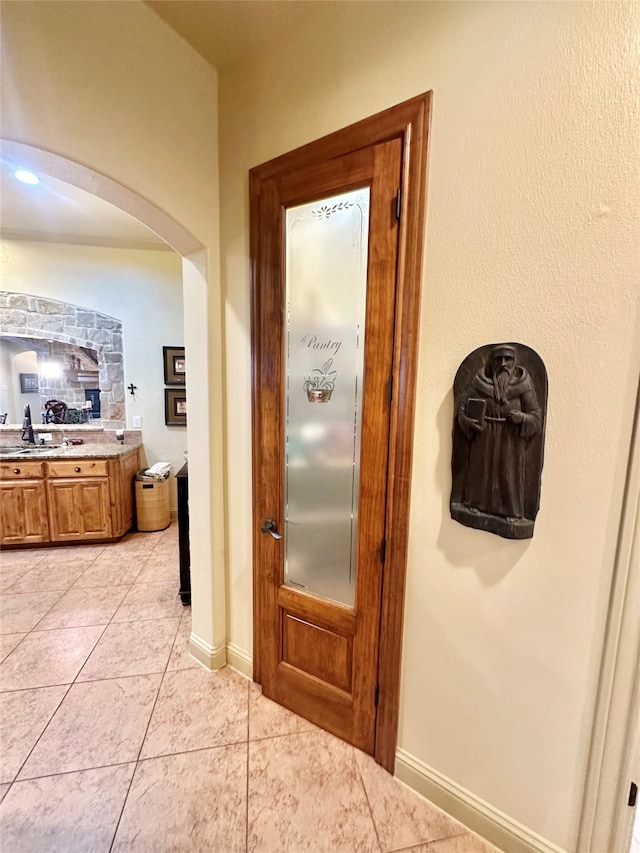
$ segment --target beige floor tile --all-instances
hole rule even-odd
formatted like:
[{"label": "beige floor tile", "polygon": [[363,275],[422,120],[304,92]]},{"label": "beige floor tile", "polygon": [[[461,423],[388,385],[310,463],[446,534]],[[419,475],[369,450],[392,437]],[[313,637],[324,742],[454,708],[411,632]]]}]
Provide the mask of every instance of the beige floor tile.
[{"label": "beige floor tile", "polygon": [[17,568],[24,567],[29,568],[45,557],[48,549],[36,549],[26,548],[28,549],[10,550],[4,550],[0,551],[0,574],[12,568]]},{"label": "beige floor tile", "polygon": [[154,550],[153,553],[154,558],[161,559],[179,561],[179,547],[177,539],[174,542],[173,540],[159,543]]},{"label": "beige floor tile", "polygon": [[36,565],[40,560],[32,562],[23,562],[12,564],[0,563],[0,592],[5,592]]},{"label": "beige floor tile", "polygon": [[221,745],[247,741],[248,690],[249,682],[231,669],[227,668],[212,673],[200,667],[166,673],[161,687],[141,753],[142,758],[200,749]]},{"label": "beige floor tile", "polygon": [[116,547],[119,555],[126,554],[143,554],[146,556],[156,547],[157,541],[154,537],[154,534],[140,533],[131,533],[118,542]]},{"label": "beige floor tile", "polygon": [[125,545],[139,544],[143,543],[146,548],[153,547],[161,539],[163,535],[169,528],[164,528],[163,530],[151,531],[139,531],[135,529],[130,530],[120,542],[121,544]]},{"label": "beige floor tile", "polygon": [[88,770],[15,783],[0,807],[3,849],[12,853],[108,853],[135,766],[131,763],[117,766]]},{"label": "beige floor tile", "polygon": [[142,743],[161,679],[160,675],[144,675],[134,677],[76,684],[72,685],[58,710],[18,776],[22,779],[127,762],[136,760]]},{"label": "beige floor tile", "polygon": [[177,541],[179,534],[179,526],[177,521],[175,518],[171,520],[169,527],[164,530],[160,532],[160,540],[162,541],[174,539]]},{"label": "beige floor tile", "polygon": [[186,607],[183,614],[173,647],[167,668],[168,671],[199,668],[202,666],[191,655],[189,651],[188,646],[191,630],[191,616],[190,607]]},{"label": "beige floor tile", "polygon": [[[261,689],[228,668],[211,674],[187,653],[192,611],[179,601],[178,536],[175,521],[165,532],[129,533],[122,544],[0,552],[0,583],[13,588],[1,598],[0,655],[0,743],[0,812],[3,816],[2,850],[33,852],[108,851],[123,803],[125,807],[114,851],[211,851],[217,853],[358,853],[362,851],[416,853],[497,853],[495,849],[380,769],[372,760],[261,695]],[[53,627],[109,618],[115,616],[109,626]],[[130,796],[124,800],[139,756]],[[251,771],[247,804],[247,757]]]},{"label": "beige floor tile", "polygon": [[146,760],[138,764],[113,847],[113,853],[182,853],[186,851],[220,853],[244,853],[246,836],[246,744],[241,744]]},{"label": "beige floor tile", "polygon": [[291,853],[326,853],[330,851],[349,853],[379,853],[380,849],[363,786],[355,762],[353,748],[327,733],[319,731],[266,739],[249,743],[248,850],[257,853],[281,851]]},{"label": "beige floor tile", "polygon": [[103,632],[104,628],[99,626],[31,632],[20,644],[0,665],[0,690],[4,691],[71,683],[78,673]]},{"label": "beige floor tile", "polygon": [[175,546],[177,549],[179,542],[179,531],[177,522],[173,522],[170,526],[162,532],[157,548]]},{"label": "beige floor tile", "polygon": [[179,560],[177,556],[169,555],[158,555],[156,550],[147,560],[142,570],[136,580],[137,583],[171,582],[179,586]]},{"label": "beige floor tile", "polygon": [[104,545],[78,544],[69,549],[71,556],[75,559],[82,561],[87,560],[92,561],[97,558],[98,558],[104,553],[106,546]]},{"label": "beige floor tile", "polygon": [[64,563],[72,562],[79,558],[79,551],[71,547],[54,547],[46,548],[45,554],[45,558],[51,563],[57,562]]},{"label": "beige floor tile", "polygon": [[50,609],[62,595],[62,591],[14,594],[3,594],[0,598],[0,634],[6,634],[17,633],[30,631]]},{"label": "beige floor tile", "polygon": [[107,625],[128,592],[129,586],[117,586],[115,587],[75,588],[67,591],[56,603],[46,616],[36,626],[37,631],[57,628],[76,627],[94,625]]},{"label": "beige floor tile", "polygon": [[461,834],[467,829],[442,811],[389,774],[370,757],[356,749],[356,761],[362,777],[383,851],[392,851]]},{"label": "beige floor tile", "polygon": [[109,678],[164,672],[178,628],[179,622],[178,618],[119,623],[109,625],[86,662],[77,679],[78,682]]},{"label": "beige floor tile", "polygon": [[88,560],[65,562],[51,562],[45,558],[27,572],[10,587],[6,591],[10,593],[26,593],[57,590],[66,591],[92,563]]},{"label": "beige floor tile", "polygon": [[294,713],[263,696],[261,686],[251,682],[250,691],[249,718],[249,739],[253,740],[302,732],[317,730],[315,725]]},{"label": "beige floor tile", "polygon": [[68,688],[67,685],[24,690],[0,694],[0,782],[12,782],[62,700]]},{"label": "beige floor tile", "polygon": [[52,547],[47,549],[46,557],[53,560],[57,559],[65,561],[92,561],[100,556],[104,551],[106,546],[99,544],[76,544],[65,547]]},{"label": "beige floor tile", "polygon": [[16,648],[21,641],[28,634],[24,633],[17,633],[13,634],[0,634],[0,662],[2,662],[10,653],[15,648]]},{"label": "beige floor tile", "polygon": [[178,595],[178,581],[171,583],[134,584],[113,617],[113,622],[132,621],[170,617],[181,617],[183,605]]},{"label": "beige floor tile", "polygon": [[80,587],[129,586],[133,584],[142,569],[144,564],[142,560],[131,557],[125,556],[121,557],[101,557],[92,563],[75,582],[74,587]]},{"label": "beige floor tile", "polygon": [[464,834],[434,842],[428,846],[428,853],[500,853],[499,849],[473,833],[465,832]]}]

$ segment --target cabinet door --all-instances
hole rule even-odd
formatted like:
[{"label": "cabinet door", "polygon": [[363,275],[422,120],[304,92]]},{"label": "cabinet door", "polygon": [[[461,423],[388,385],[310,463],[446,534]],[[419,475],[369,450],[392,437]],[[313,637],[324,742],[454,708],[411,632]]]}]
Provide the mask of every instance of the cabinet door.
[{"label": "cabinet door", "polygon": [[51,535],[52,541],[66,541],[111,538],[112,532],[109,491],[109,482],[107,477],[91,477],[93,478],[60,479],[48,481]]},{"label": "cabinet door", "polygon": [[134,488],[135,476],[139,468],[139,460],[137,450],[112,462],[110,485],[111,491],[113,536],[120,536],[127,532],[133,525]]},{"label": "cabinet door", "polygon": [[123,533],[128,531],[132,527],[133,523],[134,490],[135,478],[139,468],[139,455],[137,451],[126,457],[122,463],[122,474],[121,497]]},{"label": "cabinet door", "polygon": [[45,485],[42,480],[24,480],[20,481],[7,481],[0,483],[1,502],[0,517],[1,521],[0,540],[2,544],[40,543],[49,541],[49,531],[46,502]]}]

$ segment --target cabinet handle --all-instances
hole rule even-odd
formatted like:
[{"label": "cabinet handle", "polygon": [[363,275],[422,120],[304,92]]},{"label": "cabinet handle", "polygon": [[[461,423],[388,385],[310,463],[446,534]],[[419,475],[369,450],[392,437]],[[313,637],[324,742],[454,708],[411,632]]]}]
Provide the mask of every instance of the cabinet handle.
[{"label": "cabinet handle", "polygon": [[80,473],[81,471],[81,467],[77,466],[74,469],[74,470],[76,473]]},{"label": "cabinet handle", "polygon": [[20,474],[22,469],[16,468],[12,470],[14,474]]}]

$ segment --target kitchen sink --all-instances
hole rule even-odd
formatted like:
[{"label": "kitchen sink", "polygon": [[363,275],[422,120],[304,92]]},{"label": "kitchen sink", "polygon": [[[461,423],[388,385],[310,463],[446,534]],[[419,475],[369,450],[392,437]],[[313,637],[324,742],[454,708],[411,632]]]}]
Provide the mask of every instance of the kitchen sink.
[{"label": "kitchen sink", "polygon": [[46,452],[53,449],[52,445],[21,445],[17,446],[6,446],[0,447],[0,458],[12,457],[17,455],[22,456],[36,455],[42,452]]}]

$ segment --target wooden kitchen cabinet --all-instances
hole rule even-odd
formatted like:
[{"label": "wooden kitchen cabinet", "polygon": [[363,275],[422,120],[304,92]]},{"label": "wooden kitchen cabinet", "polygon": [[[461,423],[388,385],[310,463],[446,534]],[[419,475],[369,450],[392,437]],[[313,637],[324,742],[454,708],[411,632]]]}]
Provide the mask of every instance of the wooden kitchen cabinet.
[{"label": "wooden kitchen cabinet", "polygon": [[112,486],[111,490],[112,502],[112,521],[115,530],[125,532],[134,525],[134,491],[135,477],[139,469],[139,453],[135,452],[122,457],[119,465],[115,467],[112,477]]},{"label": "wooden kitchen cabinet", "polygon": [[39,543],[83,542],[119,538],[133,525],[133,481],[138,468],[139,456],[138,447],[127,453],[107,459],[81,458],[61,458],[35,462],[1,462],[2,500],[0,542],[3,546]]},{"label": "wooden kitchen cabinet", "polygon": [[49,541],[49,533],[46,492],[43,462],[2,462],[0,466],[0,539],[3,544],[37,544]]},{"label": "wooden kitchen cabinet", "polygon": [[106,462],[102,460],[89,463],[77,462],[50,463],[47,484],[51,541],[58,542],[111,538],[112,534],[110,493]]}]

